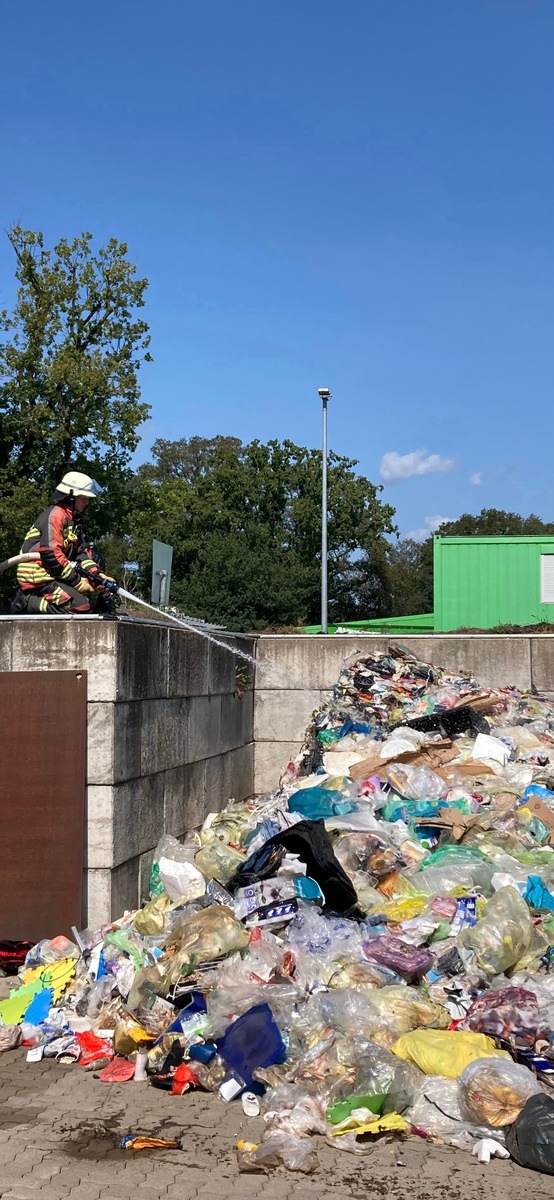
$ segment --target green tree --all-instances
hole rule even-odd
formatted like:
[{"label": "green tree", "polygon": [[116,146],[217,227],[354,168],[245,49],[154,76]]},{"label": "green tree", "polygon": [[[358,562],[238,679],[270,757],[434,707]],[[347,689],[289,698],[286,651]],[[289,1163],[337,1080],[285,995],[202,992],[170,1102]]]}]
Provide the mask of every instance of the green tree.
[{"label": "green tree", "polygon": [[43,234],[14,227],[8,235],[16,260],[17,295],[13,312],[0,317],[0,559],[17,550],[30,523],[61,476],[69,467],[85,470],[110,487],[105,499],[95,507],[96,534],[122,518],[126,503],[125,484],[130,475],[129,461],[139,442],[138,428],[148,415],[149,406],[141,402],[138,375],[142,362],[150,359],[148,327],[138,311],[143,307],[147,281],[136,277],[136,269],[127,258],[127,245],[114,239],[94,254],[91,234],[85,233],[70,242],[62,238],[52,250],[45,249]]},{"label": "green tree", "polygon": [[433,539],[430,537],[422,543],[406,538],[390,545],[387,552],[387,563],[386,574],[390,597],[390,615],[399,616],[433,612]]},{"label": "green tree", "polygon": [[[243,444],[235,438],[191,439],[174,442],[159,440],[153,447],[153,462],[139,469],[136,486],[142,489],[142,500],[137,506],[133,537],[133,554],[143,566],[142,585],[147,588],[152,536],[170,542],[174,548],[172,597],[187,613],[240,629],[319,620],[321,518],[321,452],[296,446],[291,441]],[[344,605],[352,604],[352,581],[356,574],[355,557],[373,545],[380,546],[386,533],[393,531],[394,510],[379,499],[380,489],[355,472],[356,461],[331,454],[329,474],[329,590],[331,615],[345,619]]]},{"label": "green tree", "polygon": [[543,534],[550,535],[554,534],[554,524],[542,521],[538,516],[531,514],[526,518],[518,514],[501,510],[483,508],[478,515],[464,514],[454,521],[443,524],[440,528],[440,534],[446,536],[539,536]]}]

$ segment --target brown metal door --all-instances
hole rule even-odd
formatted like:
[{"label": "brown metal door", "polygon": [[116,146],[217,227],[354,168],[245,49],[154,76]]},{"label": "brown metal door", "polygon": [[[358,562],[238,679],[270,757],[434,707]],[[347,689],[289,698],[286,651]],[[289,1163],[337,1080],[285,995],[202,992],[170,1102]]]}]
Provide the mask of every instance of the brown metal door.
[{"label": "brown metal door", "polygon": [[37,940],[69,932],[73,924],[81,927],[82,905],[86,761],[86,716],[87,672],[60,671],[40,672],[0,672],[0,938]]}]

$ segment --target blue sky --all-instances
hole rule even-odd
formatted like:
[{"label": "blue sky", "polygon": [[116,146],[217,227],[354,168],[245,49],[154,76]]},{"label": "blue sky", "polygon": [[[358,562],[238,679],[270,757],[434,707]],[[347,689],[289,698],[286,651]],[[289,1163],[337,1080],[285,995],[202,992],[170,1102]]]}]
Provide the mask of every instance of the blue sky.
[{"label": "blue sky", "polygon": [[[302,444],[320,444],[319,386],[331,387],[330,445],[355,458],[373,481],[382,480],[403,532],[433,527],[439,519],[493,505],[552,518],[552,329],[554,305],[554,4],[549,0],[234,0],[94,3],[28,2],[3,9],[3,61],[0,82],[1,222],[43,229],[48,242],[89,229],[100,242],[112,235],[127,241],[134,261],[150,280],[147,310],[155,362],[143,371],[143,396],[153,406],[140,457],[155,438],[233,433],[246,440],[290,437]],[[11,304],[13,266],[7,244],[0,244],[0,306]]]}]

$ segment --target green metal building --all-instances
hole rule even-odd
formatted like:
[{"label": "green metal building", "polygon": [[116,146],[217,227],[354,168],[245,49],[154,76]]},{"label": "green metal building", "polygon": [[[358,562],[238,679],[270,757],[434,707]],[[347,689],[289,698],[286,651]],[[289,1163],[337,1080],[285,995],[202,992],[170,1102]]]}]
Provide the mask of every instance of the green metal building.
[{"label": "green metal building", "polygon": [[454,630],[464,627],[490,629],[502,624],[529,625],[535,623],[554,621],[554,537],[537,536],[451,537],[436,535],[434,539],[434,627],[436,631]]},{"label": "green metal building", "polygon": [[[434,613],[344,623],[342,627],[353,630],[401,634],[438,632],[468,628],[493,629],[500,625],[529,625],[544,622],[554,623],[554,537],[536,536],[448,537],[437,534],[434,538]],[[320,626],[307,626],[305,633],[320,633]],[[329,632],[335,632],[338,626],[329,626]]]}]

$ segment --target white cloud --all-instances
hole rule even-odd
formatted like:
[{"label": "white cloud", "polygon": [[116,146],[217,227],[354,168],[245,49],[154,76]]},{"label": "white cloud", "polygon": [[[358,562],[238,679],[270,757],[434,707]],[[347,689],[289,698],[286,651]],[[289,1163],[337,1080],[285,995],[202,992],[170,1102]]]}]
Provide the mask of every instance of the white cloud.
[{"label": "white cloud", "polygon": [[414,476],[436,473],[445,473],[451,471],[455,465],[455,461],[437,454],[427,455],[425,450],[421,449],[402,455],[395,451],[388,452],[383,455],[380,466],[380,473],[382,478],[387,484]]},{"label": "white cloud", "polygon": [[439,514],[423,518],[425,523],[423,527],[409,531],[405,536],[410,539],[417,542],[421,542],[427,539],[429,535],[438,531],[443,524],[453,519]]},{"label": "white cloud", "polygon": [[470,484],[474,486],[478,486],[482,485],[484,477],[483,472],[475,472],[470,476],[469,480]]}]

